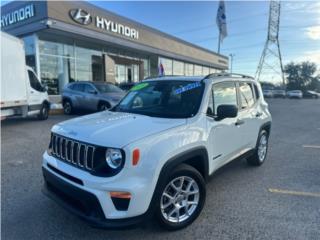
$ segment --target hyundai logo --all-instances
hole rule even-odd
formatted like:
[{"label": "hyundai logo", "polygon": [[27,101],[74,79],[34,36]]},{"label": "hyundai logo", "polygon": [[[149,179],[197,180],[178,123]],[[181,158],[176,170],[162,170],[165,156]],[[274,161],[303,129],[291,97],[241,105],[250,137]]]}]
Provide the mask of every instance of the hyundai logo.
[{"label": "hyundai logo", "polygon": [[86,11],[82,9],[71,9],[69,13],[72,19],[76,22],[83,25],[88,25],[92,22],[92,18],[90,14]]}]

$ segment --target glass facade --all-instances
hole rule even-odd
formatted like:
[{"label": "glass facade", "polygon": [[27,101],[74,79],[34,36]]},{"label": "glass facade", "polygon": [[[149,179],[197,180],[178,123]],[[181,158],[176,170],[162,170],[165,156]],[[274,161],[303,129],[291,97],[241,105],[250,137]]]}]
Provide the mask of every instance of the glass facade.
[{"label": "glass facade", "polygon": [[173,61],[173,75],[185,75],[184,68],[184,63],[179,61]]},{"label": "glass facade", "polygon": [[171,59],[163,58],[159,58],[159,64],[162,63],[164,70],[165,75],[172,75],[173,73],[173,61]]},{"label": "glass facade", "polygon": [[128,82],[130,83],[133,82],[139,82],[139,65],[135,64],[130,65],[116,64],[115,69],[115,78],[116,84],[120,84]]},{"label": "glass facade", "polygon": [[211,73],[221,72],[219,70],[205,66],[198,65],[175,60],[167,58],[161,57],[159,57],[159,59],[158,66],[161,62],[164,68],[165,75],[180,75],[191,76],[195,75],[196,76],[207,75]]},{"label": "glass facade", "polygon": [[[115,61],[112,67],[114,67],[114,78],[115,84],[125,82],[137,82],[150,75],[150,62],[147,56],[143,56],[130,52],[124,50],[111,47],[99,47],[87,44],[82,42],[80,43],[71,40],[67,43],[63,43],[54,39],[51,40],[49,36],[44,39],[38,39],[39,55],[39,60],[40,76],[43,83],[48,86],[48,91],[49,95],[57,95],[61,94],[63,87],[67,84],[74,81],[106,81],[106,69],[105,55],[117,56],[122,59],[126,59],[129,63],[124,65]],[[27,49],[26,54],[27,63],[35,69],[36,67],[35,40],[32,35],[24,38]],[[139,64],[130,64],[131,61],[141,63]]]},{"label": "glass facade", "polygon": [[[159,57],[155,54],[147,55],[140,53],[110,46],[97,45],[89,42],[83,42],[69,38],[56,35],[44,34],[38,33],[23,38],[25,44],[26,54],[26,63],[30,66],[39,74],[42,82],[48,86],[48,91],[49,95],[60,95],[65,85],[71,82],[78,81],[106,81],[108,75],[111,71],[114,75],[112,82],[118,84],[128,82],[137,82],[151,75],[157,75],[159,64],[163,64],[165,75],[184,75],[188,76],[199,75],[205,75],[212,73],[219,72],[219,70],[206,66],[198,65],[189,62],[185,62],[163,57]],[[112,62],[110,66],[108,60]]]},{"label": "glass facade", "polygon": [[104,67],[103,56],[102,51],[99,51],[85,48],[81,47],[75,46],[76,60],[76,81],[104,81],[105,76],[104,75]]},{"label": "glass facade", "polygon": [[198,65],[195,65],[194,68],[194,74],[195,76],[199,76],[202,75],[202,66]]},{"label": "glass facade", "polygon": [[52,95],[56,95],[60,94],[63,88],[67,83],[72,82],[76,80],[75,71],[75,58],[74,47],[66,44],[59,43],[39,40],[38,42],[39,44],[40,74],[41,81],[48,86],[48,94]]},{"label": "glass facade", "polygon": [[36,55],[36,37],[35,35],[31,35],[23,38],[25,48],[26,58],[26,64],[32,68],[33,68],[34,71],[37,72]]},{"label": "glass facade", "polygon": [[202,70],[202,74],[205,76],[209,74],[209,68],[207,67],[203,67]]},{"label": "glass facade", "polygon": [[195,74],[193,74],[194,72],[194,65],[189,63],[186,63],[185,66],[185,75],[187,76],[191,76]]}]

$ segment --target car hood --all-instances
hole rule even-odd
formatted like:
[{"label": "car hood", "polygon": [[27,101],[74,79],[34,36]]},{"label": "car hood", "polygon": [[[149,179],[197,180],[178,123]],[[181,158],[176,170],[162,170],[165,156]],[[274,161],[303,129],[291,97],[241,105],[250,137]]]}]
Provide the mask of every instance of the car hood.
[{"label": "car hood", "polygon": [[186,119],[170,119],[149,117],[144,115],[131,114],[118,112],[105,111],[84,116],[65,121],[55,125],[52,129],[52,132],[56,133],[69,138],[97,145],[109,147],[120,148],[131,143],[147,136],[155,134],[166,130],[172,128],[180,126],[186,123]]},{"label": "car hood", "polygon": [[124,97],[126,93],[124,92],[112,92],[110,93],[102,93],[101,96],[106,99],[109,100],[113,101],[114,102],[118,102]]}]

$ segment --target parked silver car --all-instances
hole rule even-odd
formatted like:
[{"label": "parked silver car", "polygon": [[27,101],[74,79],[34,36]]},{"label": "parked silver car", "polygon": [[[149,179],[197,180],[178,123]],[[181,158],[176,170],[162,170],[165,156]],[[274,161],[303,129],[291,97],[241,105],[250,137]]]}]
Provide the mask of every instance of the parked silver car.
[{"label": "parked silver car", "polygon": [[272,98],[273,96],[273,91],[268,89],[264,89],[263,92],[263,96],[266,98]]},{"label": "parked silver car", "polygon": [[303,94],[301,90],[290,90],[292,91],[287,91],[287,97],[290,98],[295,98],[302,99],[303,95]]},{"label": "parked silver car", "polygon": [[277,90],[273,90],[273,97],[276,98],[286,98],[286,91],[281,89],[275,89]]},{"label": "parked silver car", "polygon": [[70,114],[76,109],[95,111],[101,111],[106,110],[112,107],[118,103],[126,93],[116,86],[110,83],[102,82],[86,82],[82,81],[80,82],[74,82],[67,85],[64,87],[62,95],[62,101],[65,114]]}]

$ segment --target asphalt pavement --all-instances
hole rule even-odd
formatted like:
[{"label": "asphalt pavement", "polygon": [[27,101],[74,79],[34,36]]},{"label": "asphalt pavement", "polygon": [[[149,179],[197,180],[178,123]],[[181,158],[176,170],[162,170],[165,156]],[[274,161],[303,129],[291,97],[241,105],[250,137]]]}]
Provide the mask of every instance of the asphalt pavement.
[{"label": "asphalt pavement", "polygon": [[46,121],[40,121],[33,119],[14,119],[2,121],[1,131],[1,229],[1,239],[113,239],[117,240],[128,239],[133,240],[182,239],[186,240],[193,239],[297,239],[305,240],[312,239],[320,240],[320,100],[305,100],[269,99],[273,121],[269,152],[265,164],[259,168],[247,166],[245,160],[234,161],[216,172],[211,178],[207,186],[207,200],[202,213],[192,225],[185,229],[174,232],[168,232],[160,228],[155,221],[149,221],[129,230],[104,230],[92,228],[84,222],[63,209],[41,193],[43,182],[41,168],[42,155],[49,144],[50,128],[56,123],[67,119],[71,116],[56,115],[51,117]]}]

